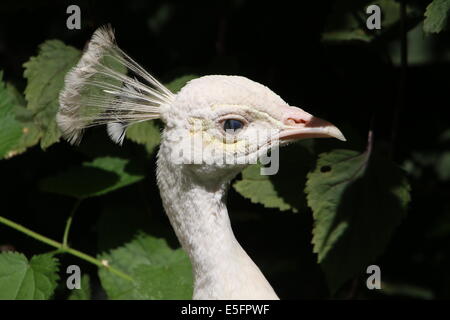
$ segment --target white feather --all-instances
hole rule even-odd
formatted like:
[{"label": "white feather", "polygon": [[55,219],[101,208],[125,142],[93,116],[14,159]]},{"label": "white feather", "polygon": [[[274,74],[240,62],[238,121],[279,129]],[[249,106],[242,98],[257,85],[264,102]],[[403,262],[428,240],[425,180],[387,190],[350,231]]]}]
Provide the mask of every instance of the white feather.
[{"label": "white feather", "polygon": [[108,123],[107,126],[107,131],[109,136],[112,140],[120,145],[122,145],[125,135],[126,127],[127,126],[122,123]]},{"label": "white feather", "polygon": [[[108,133],[115,142],[122,144],[126,128],[133,123],[160,118],[160,106],[164,104],[170,105],[174,98],[173,94],[117,46],[112,28],[108,26],[100,28],[94,33],[91,40],[77,65],[66,75],[64,87],[59,96],[60,107],[57,117],[57,122],[65,138],[72,143],[79,143],[84,129],[88,127],[104,124],[108,124]],[[128,74],[124,74],[122,69],[126,70]]]}]

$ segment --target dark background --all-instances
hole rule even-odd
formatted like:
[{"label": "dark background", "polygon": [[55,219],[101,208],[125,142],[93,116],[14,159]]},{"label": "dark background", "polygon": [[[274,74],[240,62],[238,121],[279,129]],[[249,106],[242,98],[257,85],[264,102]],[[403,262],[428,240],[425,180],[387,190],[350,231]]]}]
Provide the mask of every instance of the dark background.
[{"label": "dark background", "polygon": [[[382,279],[396,288],[393,296],[386,292],[369,292],[365,286],[366,275],[362,273],[336,293],[335,298],[450,297],[449,254],[450,227],[449,184],[436,170],[436,157],[449,148],[449,143],[438,139],[450,126],[448,114],[449,65],[446,55],[450,49],[448,33],[422,37],[426,44],[409,43],[408,56],[414,58],[419,50],[425,50],[427,58],[418,63],[410,63],[404,71],[394,60],[400,56],[389,49],[392,43],[399,43],[401,32],[396,30],[385,42],[370,44],[357,42],[327,43],[320,40],[329,15],[333,13],[335,1],[275,1],[264,3],[257,1],[137,1],[3,1],[0,5],[0,69],[4,69],[4,78],[22,90],[25,86],[22,64],[37,53],[37,46],[48,39],[59,39],[81,50],[98,26],[110,22],[115,29],[119,45],[164,83],[184,74],[230,74],[243,75],[268,86],[290,104],[298,106],[332,122],[342,129],[349,141],[345,146],[336,142],[320,142],[325,150],[336,147],[363,150],[369,128],[373,127],[376,145],[390,153],[396,164],[413,163],[408,172],[412,189],[412,199],[407,217],[399,227],[385,252],[376,262],[382,269]],[[326,283],[311,246],[312,215],[309,211],[297,214],[266,209],[245,199],[231,189],[228,205],[237,238],[265,273],[281,298],[330,298]],[[73,199],[39,192],[35,186],[40,179],[84,160],[85,154],[76,152],[67,143],[58,143],[43,152],[37,146],[12,161],[0,161],[1,197],[1,214],[53,238],[61,238],[66,217],[73,203]],[[154,175],[153,159],[148,164],[149,175],[145,181],[114,194],[85,201],[81,207],[72,230],[72,245],[91,254],[114,247],[117,243],[99,241],[98,233],[107,228],[115,229],[104,221],[116,221],[118,226],[126,224],[127,215],[109,218],[104,210],[109,206],[142,209],[143,214],[152,216],[152,228],[167,235],[176,246],[161,205]],[[7,245],[27,254],[45,252],[48,248],[4,226],[0,226],[0,245]],[[74,2],[81,7],[82,29],[71,31],[66,28],[66,7]],[[69,256],[63,256],[62,265],[75,262],[91,273],[96,297],[103,297],[94,268]],[[138,158],[142,152],[140,147],[129,142],[126,151]],[[411,4],[422,10],[430,1],[415,1]],[[61,289],[55,298],[64,298],[67,293]],[[114,146],[99,146],[103,153],[103,148],[117,152]]]}]

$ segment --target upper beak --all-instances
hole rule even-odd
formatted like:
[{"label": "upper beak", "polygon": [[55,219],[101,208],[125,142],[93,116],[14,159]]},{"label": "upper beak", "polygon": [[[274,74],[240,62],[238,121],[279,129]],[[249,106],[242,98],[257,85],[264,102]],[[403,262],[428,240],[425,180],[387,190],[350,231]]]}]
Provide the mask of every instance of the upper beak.
[{"label": "upper beak", "polygon": [[346,141],[346,139],[339,129],[331,123],[319,118],[315,117],[299,108],[295,107],[286,107],[283,111],[283,122],[285,126],[279,134],[279,140],[294,140],[312,138],[336,138],[342,141]]}]

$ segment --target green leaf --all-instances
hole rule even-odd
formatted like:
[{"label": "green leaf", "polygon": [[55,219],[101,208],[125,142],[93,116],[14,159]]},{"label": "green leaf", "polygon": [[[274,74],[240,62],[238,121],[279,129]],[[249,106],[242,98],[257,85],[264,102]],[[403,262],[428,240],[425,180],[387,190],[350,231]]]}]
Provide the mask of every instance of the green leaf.
[{"label": "green leaf", "polygon": [[431,290],[413,285],[409,284],[396,284],[392,283],[382,282],[381,287],[380,293],[385,294],[389,296],[402,296],[406,298],[418,299],[431,300],[435,298],[434,294]]},{"label": "green leaf", "polygon": [[[154,119],[150,121],[146,121],[139,123],[133,125],[128,128],[126,133],[126,137],[136,143],[145,145],[146,149],[149,154],[153,153],[155,147],[159,144],[160,140],[161,129]],[[189,81],[193,79],[199,77],[196,75],[184,75],[166,84],[165,86],[174,93],[176,93]]]},{"label": "green leaf", "polygon": [[19,102],[17,101],[16,97],[10,88],[7,87],[2,81],[3,74],[4,73],[0,72],[0,142],[0,158],[8,157],[11,149],[18,144],[21,138],[22,134],[22,127],[20,123],[15,119],[14,109]]},{"label": "green leaf", "polygon": [[175,249],[170,248],[165,240],[142,233],[133,240],[122,247],[111,251],[110,253],[101,255],[100,259],[108,261],[108,264],[117,268],[130,275],[134,280],[133,282],[127,281],[116,276],[107,270],[103,269],[99,269],[99,275],[102,285],[110,299],[191,299],[193,287],[192,273],[190,261],[185,253],[182,249]]},{"label": "green leaf", "polygon": [[41,146],[43,150],[59,140],[60,132],[57,126],[55,118],[59,105],[58,99],[59,93],[63,86],[65,74],[76,64],[81,55],[80,51],[57,40],[49,40],[40,45],[38,56],[32,58],[24,64],[25,69],[24,76],[28,81],[25,91],[25,97],[28,103],[26,108],[33,113],[34,121],[42,132]]},{"label": "green leaf", "polygon": [[6,85],[1,81],[3,73],[0,71],[0,155],[0,159],[5,158],[10,158],[25,151],[29,147],[37,143],[40,137],[40,133],[36,126],[28,119],[22,119],[24,115],[27,111],[24,106],[24,99],[17,89],[10,85]]},{"label": "green leaf", "polygon": [[440,142],[446,142],[450,141],[450,129],[446,129],[446,130],[443,131],[445,132],[442,132],[438,139],[439,139]]},{"label": "green leaf", "polygon": [[291,210],[297,211],[294,207],[285,201],[281,195],[279,195],[270,179],[270,176],[260,175],[261,165],[251,165],[242,171],[242,179],[235,182],[233,186],[236,191],[246,198],[250,199],[252,203],[259,203],[263,205],[267,208],[277,208],[282,211]]},{"label": "green leaf", "polygon": [[371,41],[373,37],[364,32],[364,30],[360,29],[356,29],[352,30],[340,30],[336,31],[326,32],[322,34],[322,41],[327,42],[336,42],[353,41],[357,41],[370,42]]},{"label": "green leaf", "polygon": [[410,199],[409,192],[409,186],[403,171],[388,160],[380,156],[366,152],[361,154],[355,151],[347,150],[335,150],[329,153],[321,154],[315,170],[309,174],[306,189],[308,205],[312,208],[315,225],[313,232],[313,238],[314,252],[318,254],[318,260],[324,271],[330,288],[333,293],[337,291],[343,283],[356,274],[365,272],[366,267],[385,249],[394,230],[406,213],[407,205]]},{"label": "green leaf", "polygon": [[244,197],[249,199],[254,203],[258,203],[263,205],[267,208],[277,208],[282,211],[290,210],[297,212],[306,208],[306,199],[303,191],[306,173],[312,168],[313,159],[311,153],[301,144],[297,143],[280,150],[279,171],[274,175],[260,175],[261,165],[252,165],[243,170],[242,175],[242,179],[237,181],[233,185],[234,189]]},{"label": "green leaf", "polygon": [[438,160],[437,158],[436,172],[440,180],[445,181],[450,179],[450,152],[448,151],[441,154],[440,154]]},{"label": "green leaf", "polygon": [[425,18],[423,28],[426,33],[438,33],[442,31],[446,27],[447,21],[448,13],[450,9],[450,0],[433,0],[427,7],[425,13]]},{"label": "green leaf", "polygon": [[322,41],[325,42],[330,43],[346,41],[359,41],[368,42],[372,40],[374,35],[366,33],[365,26],[361,25],[362,18],[365,7],[367,6],[369,1],[363,0],[365,1],[357,1],[351,2],[345,1],[339,2],[335,2],[331,11],[326,20],[325,29],[324,33],[322,35]]},{"label": "green leaf", "polygon": [[126,133],[126,137],[134,142],[140,144],[144,144],[148,153],[151,154],[159,143],[160,141],[160,127],[156,124],[155,119],[151,121],[146,121],[142,122],[132,125],[127,129]]},{"label": "green leaf", "polygon": [[[400,24],[400,4],[396,1],[390,0],[362,1],[360,0],[351,2],[347,1],[336,1],[327,19],[324,33],[322,35],[322,41],[326,43],[335,43],[351,41],[371,42],[377,39],[384,38],[389,39],[392,32],[397,36],[398,32],[396,30]],[[369,15],[365,12],[368,5],[376,5],[380,7],[381,11],[381,30],[368,30],[366,26],[366,21]],[[408,25],[416,25],[421,19],[417,18],[418,14],[414,8],[408,6],[406,20]]]},{"label": "green leaf", "polygon": [[30,262],[23,254],[12,252],[0,253],[0,300],[41,300],[48,299],[52,296],[57,284],[58,276],[58,260],[51,255],[45,254],[33,256]]},{"label": "green leaf", "polygon": [[79,289],[74,289],[72,290],[70,296],[69,294],[68,300],[89,300],[91,299],[90,278],[88,274],[84,274],[81,278],[81,288]]},{"label": "green leaf", "polygon": [[74,167],[61,174],[43,179],[40,183],[40,188],[42,191],[60,194],[74,197],[80,199],[102,195],[137,182],[143,179],[145,175],[140,164],[126,159],[110,157],[98,157],[94,161],[84,163],[79,167]]},{"label": "green leaf", "polygon": [[200,77],[197,75],[191,74],[189,75],[185,75],[175,79],[172,81],[164,85],[168,88],[168,89],[174,93],[177,93],[181,88],[185,86],[187,82],[191,80]]}]

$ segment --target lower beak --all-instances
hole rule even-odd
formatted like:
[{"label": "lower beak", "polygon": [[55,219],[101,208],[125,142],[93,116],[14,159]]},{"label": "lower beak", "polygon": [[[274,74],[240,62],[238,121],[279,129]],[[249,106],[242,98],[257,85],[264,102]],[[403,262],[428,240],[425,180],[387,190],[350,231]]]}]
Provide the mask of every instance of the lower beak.
[{"label": "lower beak", "polygon": [[336,138],[342,141],[346,141],[346,139],[342,133],[337,127],[330,123],[322,119],[312,116],[306,123],[294,124],[283,129],[279,134],[279,140],[295,140],[313,138]]}]

